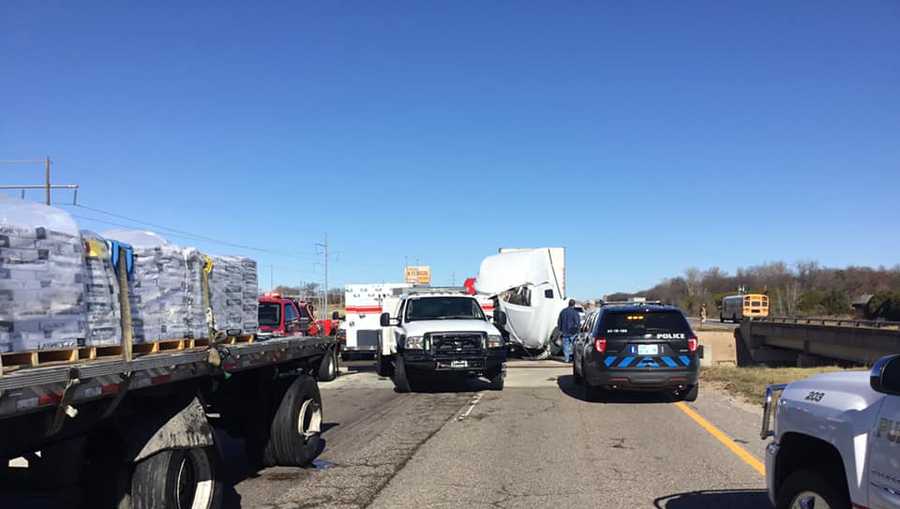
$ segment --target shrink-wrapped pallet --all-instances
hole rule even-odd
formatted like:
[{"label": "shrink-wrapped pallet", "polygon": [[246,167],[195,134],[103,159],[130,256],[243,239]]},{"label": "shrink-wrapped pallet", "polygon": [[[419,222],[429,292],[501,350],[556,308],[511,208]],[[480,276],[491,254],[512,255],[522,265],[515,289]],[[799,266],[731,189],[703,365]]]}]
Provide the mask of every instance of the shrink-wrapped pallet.
[{"label": "shrink-wrapped pallet", "polygon": [[0,351],[4,352],[76,347],[85,340],[86,333],[83,270],[83,246],[77,226],[72,218],[60,209],[14,199],[0,198]]},{"label": "shrink-wrapped pallet", "polygon": [[257,332],[258,326],[258,275],[257,262],[253,259],[242,257],[240,260],[242,271],[242,323],[244,334],[253,334]]},{"label": "shrink-wrapped pallet", "polygon": [[105,239],[93,232],[84,230],[81,233],[84,245],[84,279],[87,334],[85,344],[89,346],[113,346],[121,344],[121,318],[119,298],[119,286],[115,270],[112,264],[109,247]]},{"label": "shrink-wrapped pallet", "polygon": [[139,343],[182,338],[198,335],[205,336],[205,327],[201,329],[197,324],[196,302],[202,302],[199,284],[194,284],[193,276],[202,264],[189,263],[196,250],[183,248],[170,244],[163,238],[152,232],[117,230],[103,233],[106,237],[130,244],[134,250],[134,271],[129,283],[129,299],[132,315],[132,323],[135,343]]},{"label": "shrink-wrapped pallet", "polygon": [[212,256],[212,269],[209,275],[210,299],[216,330],[224,331],[231,335],[244,333],[244,311],[243,304],[244,282],[241,258],[229,256]]},{"label": "shrink-wrapped pallet", "polygon": [[186,288],[187,304],[187,329],[193,338],[208,338],[209,332],[202,296],[202,277],[206,256],[194,248],[185,248],[183,252],[187,266],[187,284]]}]

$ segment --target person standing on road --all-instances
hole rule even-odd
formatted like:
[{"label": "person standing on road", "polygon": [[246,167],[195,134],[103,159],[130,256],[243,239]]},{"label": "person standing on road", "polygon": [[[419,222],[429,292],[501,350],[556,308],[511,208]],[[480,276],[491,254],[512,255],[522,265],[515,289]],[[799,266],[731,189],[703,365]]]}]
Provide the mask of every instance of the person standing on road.
[{"label": "person standing on road", "polygon": [[581,322],[579,314],[575,308],[576,302],[573,298],[568,301],[568,307],[562,310],[558,318],[558,328],[562,338],[564,359],[566,363],[572,362],[572,353],[574,336],[577,334]]}]

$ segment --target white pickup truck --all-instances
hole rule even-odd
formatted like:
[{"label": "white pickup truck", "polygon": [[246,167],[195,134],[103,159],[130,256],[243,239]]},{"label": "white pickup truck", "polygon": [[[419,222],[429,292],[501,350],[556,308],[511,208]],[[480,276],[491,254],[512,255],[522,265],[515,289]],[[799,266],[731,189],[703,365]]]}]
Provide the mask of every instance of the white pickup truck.
[{"label": "white pickup truck", "polygon": [[777,509],[867,508],[872,509],[900,509],[900,354],[880,359],[870,372],[860,371],[823,374],[785,385],[771,385],[766,390],[761,437],[775,437],[766,450],[766,473],[769,498]]},{"label": "white pickup truck", "polygon": [[[483,376],[489,379],[493,390],[503,390],[507,346],[500,332],[486,317],[477,299],[468,294],[421,290],[404,295],[379,318],[384,329],[376,355],[377,370],[380,375],[392,377],[399,392],[415,391],[430,374],[454,374]],[[494,319],[501,322],[506,318],[502,311]]]}]

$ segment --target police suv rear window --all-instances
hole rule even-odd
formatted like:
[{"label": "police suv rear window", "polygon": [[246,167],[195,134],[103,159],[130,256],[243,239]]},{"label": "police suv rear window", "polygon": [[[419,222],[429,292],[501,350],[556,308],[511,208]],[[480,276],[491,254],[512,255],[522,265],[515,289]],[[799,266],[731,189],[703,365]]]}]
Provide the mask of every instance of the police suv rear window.
[{"label": "police suv rear window", "polygon": [[690,327],[682,314],[675,311],[658,311],[656,312],[613,312],[605,314],[599,327],[598,334],[606,336],[644,337],[659,339],[687,339],[691,334]]}]

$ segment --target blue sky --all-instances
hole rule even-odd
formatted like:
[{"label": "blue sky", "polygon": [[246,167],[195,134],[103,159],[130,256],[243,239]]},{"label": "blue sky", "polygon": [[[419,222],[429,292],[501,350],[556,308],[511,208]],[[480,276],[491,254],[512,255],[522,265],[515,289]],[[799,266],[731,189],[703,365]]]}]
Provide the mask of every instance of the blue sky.
[{"label": "blue sky", "polygon": [[[136,3],[23,1],[0,4],[0,160],[52,156],[57,181],[82,185],[78,200],[85,205],[181,230],[279,252],[261,253],[171,236],[170,240],[215,252],[253,255],[273,270],[276,284],[323,278],[314,247],[326,231],[336,253],[330,276],[335,284],[399,279],[404,258],[432,265],[436,284],[476,274],[480,260],[502,246],[567,246],[570,293],[580,297],[645,288],[690,266],[734,268],[776,260],[816,259],[827,265],[900,263],[900,203],[900,4],[891,2],[495,2],[286,2]],[[2,165],[3,184],[39,181],[38,167]],[[77,215],[126,224],[124,220],[77,208]],[[82,226],[100,231],[110,225],[82,219]]]}]

